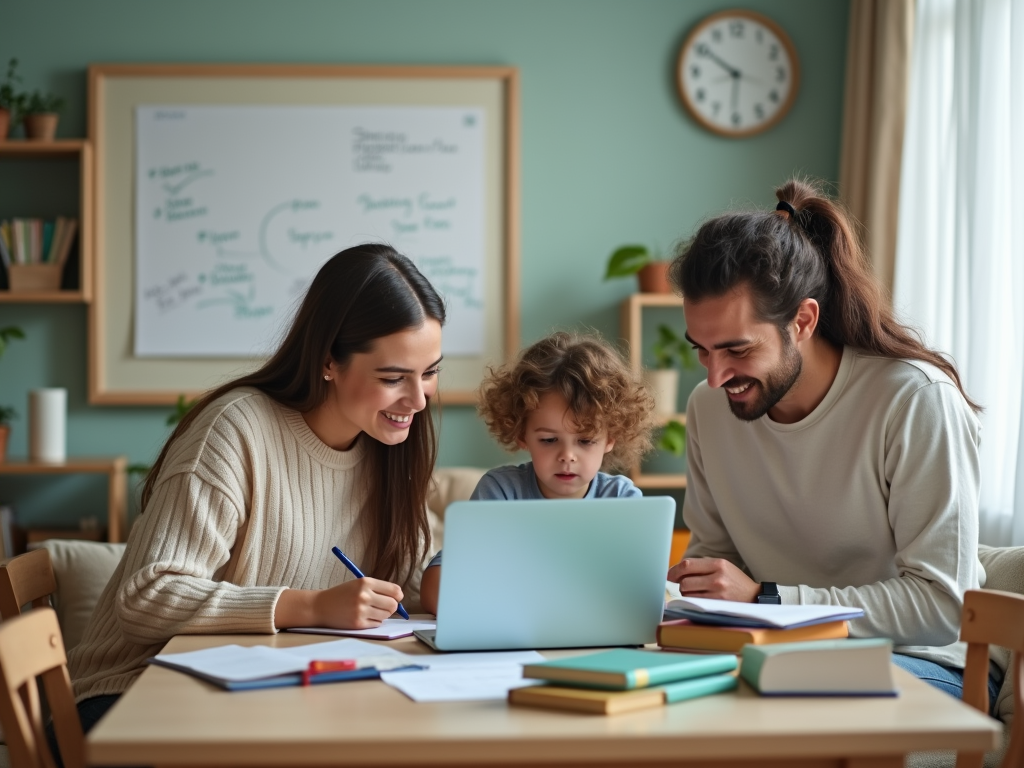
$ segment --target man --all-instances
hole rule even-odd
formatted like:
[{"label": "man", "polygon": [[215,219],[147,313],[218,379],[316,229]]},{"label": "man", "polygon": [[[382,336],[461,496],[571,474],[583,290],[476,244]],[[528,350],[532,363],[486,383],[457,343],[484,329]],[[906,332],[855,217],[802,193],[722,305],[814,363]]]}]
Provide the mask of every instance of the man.
[{"label": "man", "polygon": [[955,367],[895,320],[865,263],[845,212],[807,183],[791,181],[778,190],[777,211],[725,214],[702,225],[691,245],[673,263],[671,277],[683,296],[688,335],[709,375],[690,397],[687,414],[689,478],[682,515],[693,536],[683,560],[668,571],[684,595],[743,601],[844,605],[863,608],[866,616],[851,623],[851,635],[892,637],[899,665],[955,695],[961,694],[965,648],[957,642],[964,591],[984,584],[984,572],[978,560],[979,428],[975,406],[964,393]]}]

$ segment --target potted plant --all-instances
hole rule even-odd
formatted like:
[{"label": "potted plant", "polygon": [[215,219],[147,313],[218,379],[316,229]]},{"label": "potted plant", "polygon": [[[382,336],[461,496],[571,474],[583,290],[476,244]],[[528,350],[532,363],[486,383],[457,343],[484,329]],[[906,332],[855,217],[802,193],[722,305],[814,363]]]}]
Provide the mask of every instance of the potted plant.
[{"label": "potted plant", "polygon": [[668,279],[668,270],[671,263],[663,259],[658,249],[648,249],[645,245],[622,245],[609,256],[604,280],[637,274],[640,291],[647,293],[671,293],[671,288]]},{"label": "potted plant", "polygon": [[59,119],[59,110],[63,107],[64,99],[53,94],[36,90],[24,98],[24,103],[20,106],[23,113],[22,117],[25,129],[26,138],[31,140],[52,141],[56,134],[56,130]]},{"label": "potted plant", "polygon": [[8,63],[5,79],[0,85],[0,141],[4,141],[8,135],[10,126],[17,121],[24,96],[18,89],[18,85],[21,81],[21,77],[16,74],[18,62],[17,58],[11,58]]},{"label": "potted plant", "polygon": [[652,347],[655,364],[654,369],[646,369],[644,373],[645,379],[655,398],[655,413],[662,416],[671,416],[677,412],[679,385],[679,370],[676,363],[681,364],[683,368],[692,369],[695,363],[693,352],[685,338],[680,336],[670,327],[661,323],[657,328],[657,337]]},{"label": "potted plant", "polygon": [[[13,407],[5,406],[0,406],[0,462],[5,459],[10,427],[10,422],[17,414]],[[0,328],[0,357],[2,357],[9,341],[13,339],[24,339],[25,335],[21,328],[14,326]]]},{"label": "potted plant", "polygon": [[680,458],[684,454],[686,445],[686,426],[677,420],[669,420],[662,429],[660,437],[658,441],[658,448],[668,451]]}]

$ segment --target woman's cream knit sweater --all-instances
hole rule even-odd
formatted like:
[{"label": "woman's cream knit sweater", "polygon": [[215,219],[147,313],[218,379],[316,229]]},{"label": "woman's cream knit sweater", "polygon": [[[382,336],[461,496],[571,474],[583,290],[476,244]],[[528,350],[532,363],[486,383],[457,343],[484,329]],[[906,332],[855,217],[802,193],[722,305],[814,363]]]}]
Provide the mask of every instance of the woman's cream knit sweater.
[{"label": "woman's cream knit sweater", "polygon": [[[279,595],[286,589],[326,589],[354,577],[331,553],[332,545],[340,546],[357,564],[365,560],[368,520],[363,510],[366,494],[361,469],[365,436],[346,452],[332,450],[315,436],[299,413],[282,406],[255,389],[239,387],[210,404],[170,448],[150,502],[131,531],[125,554],[100,599],[81,643],[69,651],[69,667],[77,700],[124,691],[143,670],[145,660],[158,653],[172,635],[186,634],[275,633],[274,611]],[[419,607],[420,563],[403,586],[405,607]]]}]

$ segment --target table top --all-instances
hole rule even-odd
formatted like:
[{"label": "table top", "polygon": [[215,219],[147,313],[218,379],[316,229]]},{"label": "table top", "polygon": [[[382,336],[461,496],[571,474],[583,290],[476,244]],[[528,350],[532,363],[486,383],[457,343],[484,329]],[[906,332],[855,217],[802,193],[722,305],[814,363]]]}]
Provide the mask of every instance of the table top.
[{"label": "table top", "polygon": [[[493,761],[505,764],[614,763],[628,765],[714,758],[741,761],[786,758],[790,763],[836,755],[866,758],[862,764],[903,765],[890,758],[874,764],[871,757],[937,749],[985,751],[998,746],[1002,725],[899,669],[894,670],[900,695],[894,698],[761,698],[742,681],[738,691],[620,715],[606,716],[509,706],[503,701],[416,703],[377,680],[229,693],[191,676],[156,666],[149,668],[87,737],[89,764],[142,765],[452,765]],[[178,636],[164,650],[173,653],[232,643],[284,647],[337,639],[323,636],[282,633],[278,635]],[[411,654],[431,652],[413,637],[388,642],[389,646]],[[544,653],[553,658],[587,651]]]}]

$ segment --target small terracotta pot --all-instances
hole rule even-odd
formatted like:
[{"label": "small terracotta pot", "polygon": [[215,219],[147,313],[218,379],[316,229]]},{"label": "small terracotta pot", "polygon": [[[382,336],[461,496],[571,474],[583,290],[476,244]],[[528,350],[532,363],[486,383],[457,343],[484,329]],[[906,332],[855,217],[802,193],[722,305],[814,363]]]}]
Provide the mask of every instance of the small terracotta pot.
[{"label": "small terracotta pot", "polygon": [[11,115],[10,111],[6,109],[0,108],[0,142],[1,142],[6,140],[10,129]]},{"label": "small terracotta pot", "polygon": [[57,113],[37,113],[26,115],[23,120],[25,129],[26,139],[30,140],[45,141],[53,141],[55,137],[59,116]]},{"label": "small terracotta pot", "polygon": [[10,426],[5,424],[0,424],[0,463],[3,463],[6,459],[6,455],[9,433],[10,435]]},{"label": "small terracotta pot", "polygon": [[646,293],[661,293],[666,294],[671,293],[671,287],[668,278],[668,273],[670,262],[664,261],[656,261],[646,265],[637,273],[640,291]]}]

